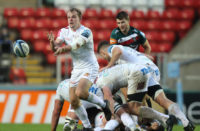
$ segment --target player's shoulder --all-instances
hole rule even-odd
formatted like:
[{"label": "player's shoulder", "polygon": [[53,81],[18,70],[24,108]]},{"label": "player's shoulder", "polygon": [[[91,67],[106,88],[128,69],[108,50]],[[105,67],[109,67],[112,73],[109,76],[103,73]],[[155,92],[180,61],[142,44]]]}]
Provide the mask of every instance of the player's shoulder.
[{"label": "player's shoulder", "polygon": [[68,32],[69,31],[69,27],[67,26],[68,27],[64,27],[59,30],[59,32],[63,32],[61,33],[65,32]]},{"label": "player's shoulder", "polygon": [[120,32],[120,30],[117,26],[117,28],[114,28],[111,33],[113,35],[115,35]]}]

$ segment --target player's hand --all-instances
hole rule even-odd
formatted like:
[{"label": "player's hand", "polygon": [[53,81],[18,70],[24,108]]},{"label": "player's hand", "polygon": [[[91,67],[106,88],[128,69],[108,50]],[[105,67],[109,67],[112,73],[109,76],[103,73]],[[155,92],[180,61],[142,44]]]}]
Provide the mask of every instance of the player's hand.
[{"label": "player's hand", "polygon": [[54,55],[58,55],[64,53],[65,51],[65,47],[55,47],[55,50]]},{"label": "player's hand", "polygon": [[50,31],[50,34],[48,31],[47,35],[48,39],[50,42],[50,46],[53,52],[54,51],[55,52],[56,51],[54,43],[54,35],[52,31]]}]

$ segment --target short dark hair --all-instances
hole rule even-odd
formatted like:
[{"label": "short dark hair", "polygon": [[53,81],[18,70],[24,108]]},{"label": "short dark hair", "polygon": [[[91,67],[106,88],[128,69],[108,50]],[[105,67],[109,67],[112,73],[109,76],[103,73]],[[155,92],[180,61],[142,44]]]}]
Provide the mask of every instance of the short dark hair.
[{"label": "short dark hair", "polygon": [[116,15],[116,19],[122,20],[123,19],[129,20],[129,16],[127,12],[123,11],[121,11]]},{"label": "short dark hair", "polygon": [[82,17],[82,13],[79,9],[75,8],[71,8],[70,7],[69,12],[73,12],[73,11],[77,12],[77,14],[81,21]]},{"label": "short dark hair", "polygon": [[109,42],[105,40],[101,41],[98,45],[97,52],[99,53],[101,48],[105,46],[109,46]]}]

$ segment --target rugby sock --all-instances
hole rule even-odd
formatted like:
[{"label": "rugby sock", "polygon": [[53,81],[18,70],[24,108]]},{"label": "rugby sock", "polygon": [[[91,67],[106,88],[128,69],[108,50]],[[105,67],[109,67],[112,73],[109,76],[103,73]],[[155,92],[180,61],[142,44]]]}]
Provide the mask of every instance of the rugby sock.
[{"label": "rugby sock", "polygon": [[104,128],[104,129],[109,130],[115,130],[116,128],[119,124],[120,123],[116,120],[112,119],[113,120],[109,120],[106,124]]},{"label": "rugby sock", "polygon": [[96,95],[92,93],[89,93],[89,95],[87,99],[87,101],[88,101],[95,104],[99,105],[101,107],[105,108],[106,104],[101,98]]},{"label": "rugby sock", "polygon": [[123,124],[131,129],[132,127],[134,129],[136,127],[136,123],[134,121],[128,113],[123,113],[120,118],[121,118],[121,120]]},{"label": "rugby sock", "polygon": [[179,119],[180,119],[184,127],[186,127],[189,123],[188,119],[186,117],[179,107],[176,103],[172,104],[171,104],[168,109],[169,113],[170,114],[171,114],[175,116]]},{"label": "rugby sock", "polygon": [[141,106],[140,110],[139,113],[140,111],[140,116],[143,118],[149,118],[158,120],[164,124],[163,126],[167,127],[166,126],[166,121],[169,117],[169,116],[159,112],[151,108],[143,106]]},{"label": "rugby sock", "polygon": [[84,127],[87,128],[91,128],[91,125],[89,121],[87,113],[84,107],[83,106],[82,104],[81,106],[76,109],[75,110],[74,108],[75,112],[79,118],[82,122]]}]

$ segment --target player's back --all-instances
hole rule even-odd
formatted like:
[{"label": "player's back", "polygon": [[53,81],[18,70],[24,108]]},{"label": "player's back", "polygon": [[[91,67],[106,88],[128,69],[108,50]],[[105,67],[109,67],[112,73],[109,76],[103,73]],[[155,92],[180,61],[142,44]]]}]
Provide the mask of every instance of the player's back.
[{"label": "player's back", "polygon": [[129,47],[125,46],[117,45],[113,45],[113,48],[112,46],[108,48],[112,48],[110,52],[110,57],[111,55],[112,50],[116,47],[119,47],[122,51],[122,53],[119,60],[116,62],[119,64],[127,63],[142,64],[146,65],[147,64],[154,65],[154,63],[142,53],[139,52]]}]

